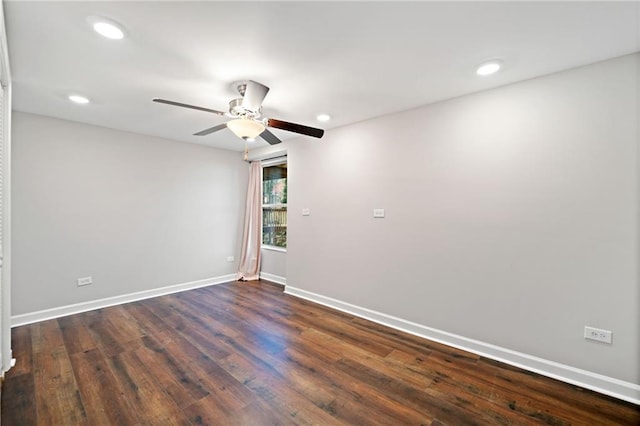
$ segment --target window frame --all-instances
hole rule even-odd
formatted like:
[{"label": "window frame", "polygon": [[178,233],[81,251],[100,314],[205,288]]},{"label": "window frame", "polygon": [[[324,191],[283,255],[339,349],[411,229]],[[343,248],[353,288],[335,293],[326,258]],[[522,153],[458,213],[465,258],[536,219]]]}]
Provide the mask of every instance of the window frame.
[{"label": "window frame", "polygon": [[[264,167],[270,167],[275,166],[283,164],[287,164],[287,189],[288,187],[288,160],[287,156],[283,156],[261,161],[261,180],[262,188],[264,188]],[[264,216],[264,194],[262,194],[261,201],[261,221],[260,225],[261,233],[261,249],[273,251],[287,253],[287,247],[281,247],[262,243],[263,239],[263,235],[262,232],[264,228],[263,218]],[[287,225],[288,223],[288,203],[280,203],[278,204],[268,204],[268,206],[282,206],[286,207],[287,215]],[[288,244],[288,238],[287,241]]]}]

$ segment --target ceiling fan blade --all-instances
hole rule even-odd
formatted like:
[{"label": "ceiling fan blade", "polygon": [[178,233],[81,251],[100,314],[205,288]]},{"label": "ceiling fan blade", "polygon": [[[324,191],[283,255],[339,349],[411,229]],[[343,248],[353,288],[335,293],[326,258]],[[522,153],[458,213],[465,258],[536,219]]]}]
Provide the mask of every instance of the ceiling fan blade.
[{"label": "ceiling fan blade", "polygon": [[246,85],[245,92],[243,96],[242,107],[248,110],[256,112],[260,109],[261,105],[270,88],[252,80],[249,80]]},{"label": "ceiling fan blade", "polygon": [[227,127],[227,126],[226,122],[222,124],[218,125],[201,131],[194,134],[196,136],[204,136],[223,129]]},{"label": "ceiling fan blade", "polygon": [[273,145],[281,143],[282,141],[276,136],[271,132],[269,130],[265,129],[260,135],[260,137],[264,139],[266,141],[271,145]]},{"label": "ceiling fan blade", "polygon": [[310,127],[294,123],[292,123],[274,119],[267,119],[267,126],[284,130],[301,134],[318,138],[322,137],[324,133],[324,130]]},{"label": "ceiling fan blade", "polygon": [[187,108],[213,113],[219,115],[225,115],[225,113],[223,112],[207,108],[196,106],[168,100],[156,98],[154,98],[153,101],[159,103],[167,104],[169,105],[182,107]]}]

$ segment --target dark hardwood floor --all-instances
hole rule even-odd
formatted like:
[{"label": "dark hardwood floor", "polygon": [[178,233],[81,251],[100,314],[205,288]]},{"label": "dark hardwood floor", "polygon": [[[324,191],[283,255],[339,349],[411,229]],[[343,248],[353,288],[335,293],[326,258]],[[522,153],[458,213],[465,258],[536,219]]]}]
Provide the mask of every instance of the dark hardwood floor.
[{"label": "dark hardwood floor", "polygon": [[265,282],[224,284],[70,316],[13,329],[13,350],[18,364],[7,374],[2,393],[2,425],[110,425],[237,424],[244,425],[303,424],[469,425],[473,424],[640,425],[640,407],[413,336],[283,294],[282,288]]}]

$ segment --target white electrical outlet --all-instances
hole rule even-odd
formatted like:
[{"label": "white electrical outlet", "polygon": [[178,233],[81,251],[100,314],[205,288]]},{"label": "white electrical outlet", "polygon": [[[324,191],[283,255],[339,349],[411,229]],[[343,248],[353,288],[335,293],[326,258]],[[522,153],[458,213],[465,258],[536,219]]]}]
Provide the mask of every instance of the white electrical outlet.
[{"label": "white electrical outlet", "polygon": [[87,277],[77,278],[77,286],[84,286],[92,284],[92,277],[91,276]]},{"label": "white electrical outlet", "polygon": [[587,339],[606,343],[611,344],[612,342],[612,332],[608,330],[604,330],[591,327],[585,325],[584,332],[584,338]]},{"label": "white electrical outlet", "polygon": [[310,214],[310,209],[308,208],[303,208],[302,211],[302,216],[309,216]]},{"label": "white electrical outlet", "polygon": [[228,256],[227,258],[227,262],[234,262],[235,259],[234,256]]},{"label": "white electrical outlet", "polygon": [[373,217],[376,218],[384,218],[385,216],[385,210],[382,208],[374,208],[373,211]]}]

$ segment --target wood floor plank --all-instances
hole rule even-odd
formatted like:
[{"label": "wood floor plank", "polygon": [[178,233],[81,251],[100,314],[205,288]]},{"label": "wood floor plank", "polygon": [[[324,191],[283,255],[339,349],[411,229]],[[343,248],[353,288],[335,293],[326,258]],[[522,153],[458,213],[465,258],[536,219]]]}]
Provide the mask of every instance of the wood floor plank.
[{"label": "wood floor plank", "polygon": [[[452,379],[436,378],[425,392],[439,400],[449,402],[457,406],[462,405],[468,411],[472,413],[479,418],[485,419],[488,424],[514,424],[529,425],[540,424],[543,417],[542,413],[533,407],[515,410],[506,405],[498,403],[493,399],[488,400],[478,396],[481,395],[492,395],[492,389],[485,384],[480,384],[470,383],[466,380],[463,382],[456,382]],[[547,424],[562,425],[566,424],[563,420],[546,416]]]},{"label": "wood floor plank", "polygon": [[99,310],[88,312],[83,315],[83,321],[95,343],[110,355],[114,355],[121,352],[125,351],[124,341],[119,340],[119,337],[114,329],[108,321],[108,317],[103,309],[99,309]]},{"label": "wood floor plank", "polygon": [[387,356],[393,349],[389,345],[376,339],[372,339],[370,335],[362,332],[362,330],[354,326],[349,322],[345,322],[328,315],[310,320],[296,313],[292,317],[308,327],[321,331],[326,334],[330,335],[380,356]]},{"label": "wood floor plank", "polygon": [[[180,300],[176,300],[171,305],[172,309],[171,316],[167,317],[173,329],[177,330],[184,338],[197,342],[207,354],[215,358],[223,358],[230,354],[227,347],[223,344],[224,340],[230,339],[237,335],[236,331],[213,318],[197,315],[189,305]],[[177,316],[180,320],[172,320]]]},{"label": "wood floor plank", "polygon": [[57,320],[53,319],[30,325],[31,333],[31,344],[33,355],[41,353],[47,353],[58,347],[64,346],[64,341]]},{"label": "wood floor plank", "polygon": [[[251,313],[251,319],[259,325],[263,325],[265,329],[283,335],[294,336],[298,334],[305,328],[291,321],[290,317],[292,310],[285,304],[281,294],[277,298],[272,295],[263,293],[257,293],[254,288],[251,292],[238,294],[228,289],[223,287],[216,294],[216,299],[228,301],[238,307]],[[207,298],[213,295],[197,295],[203,303],[212,303]]]},{"label": "wood floor plank", "polygon": [[[506,414],[510,409],[514,415],[523,415],[522,423],[534,419],[546,418],[550,424],[566,424],[566,418],[557,418],[545,412],[545,407],[553,406],[553,399],[546,396],[538,396],[546,399],[543,403],[528,395],[521,395],[517,387],[509,388],[496,384],[496,371],[486,365],[483,358],[478,362],[474,359],[469,359],[454,352],[437,350],[432,352],[429,357],[416,357],[412,360],[405,357],[405,361],[409,369],[418,369],[435,373],[436,377],[428,392],[447,387],[449,385],[455,387],[457,395],[462,402],[470,399],[485,400],[492,402],[497,407],[486,406]],[[530,376],[529,372],[517,369],[532,379],[539,376]],[[575,415],[573,420],[580,420],[580,416]]]},{"label": "wood floor plank", "polygon": [[[419,388],[425,388],[431,384],[435,375],[430,372],[407,368],[403,363],[396,362],[393,358],[378,356],[351,344],[340,340],[315,330],[311,329],[303,333],[296,343],[307,341],[319,346],[329,348],[342,358],[348,358],[356,361],[370,368],[384,370],[391,372],[394,376],[410,383]],[[423,355],[428,357],[428,352]]]},{"label": "wood floor plank", "polygon": [[371,369],[357,362],[346,359],[335,364],[336,368],[348,374],[356,380],[370,384],[384,394],[388,396],[399,404],[405,404],[416,410],[422,410],[434,418],[449,424],[486,424],[488,419],[479,418],[476,413],[469,411],[467,406],[456,406],[444,400],[436,398],[430,394],[398,380],[382,372]]},{"label": "wood floor plank", "polygon": [[131,406],[138,420],[143,419],[142,424],[153,424],[154,419],[175,419],[177,423],[189,424],[184,414],[156,380],[154,374],[148,370],[145,364],[135,352],[127,351],[107,359],[107,363],[113,372],[125,397]]},{"label": "wood floor plank", "polygon": [[97,344],[85,326],[83,319],[83,314],[78,315],[72,315],[63,317],[58,319],[58,324],[61,331],[65,346],[69,354],[74,354],[96,348]]},{"label": "wood floor plank", "polygon": [[326,363],[318,364],[314,351],[304,351],[293,348],[289,348],[286,353],[287,357],[298,366],[316,375],[315,384],[331,389],[337,396],[331,405],[322,409],[328,410],[335,416],[351,424],[368,424],[373,417],[380,424],[428,424],[434,419],[427,414],[408,407],[404,404],[398,404],[371,384],[366,384],[353,379],[350,375],[336,368],[334,363]]},{"label": "wood floor plank", "polygon": [[[625,424],[638,414],[638,409],[631,410],[599,408],[593,399],[592,393],[581,389],[575,386],[544,377],[518,368],[502,366],[496,373],[494,381],[496,385],[496,395],[502,396],[503,404],[507,404],[513,409],[521,410],[523,406],[534,406],[543,417],[549,416],[563,421],[567,424],[576,423],[590,424],[594,422],[598,424]],[[549,411],[548,407],[554,407],[554,412]]]},{"label": "wood floor plank", "polygon": [[[198,308],[201,315],[209,315],[215,318],[219,324],[227,325],[231,330],[226,331],[226,335],[238,334],[252,331],[256,329],[267,331],[272,335],[277,335],[286,338],[294,338],[302,329],[289,321],[279,321],[279,315],[274,315],[277,308],[283,306],[274,303],[263,297],[257,302],[252,295],[242,294],[233,296],[233,292],[222,286],[212,300],[212,295],[202,294],[191,294],[183,293],[182,297],[189,302],[189,306]],[[214,307],[222,301],[229,302],[235,309],[221,309]],[[245,313],[240,316],[235,310]]]},{"label": "wood floor plank", "polygon": [[274,410],[259,400],[254,401],[249,405],[237,411],[229,412],[219,406],[214,396],[210,396],[192,405],[184,410],[192,424],[211,426],[224,425],[231,426],[235,425],[239,426],[254,425],[293,425],[297,424],[291,419]]},{"label": "wood floor plank", "polygon": [[248,406],[236,413],[236,419],[230,424],[236,424],[240,426],[255,424],[264,425],[294,425],[296,424],[293,419],[284,416],[284,414],[279,411],[273,409],[266,404],[259,400],[255,400]]},{"label": "wood floor plank", "polygon": [[[199,384],[211,394],[223,407],[227,407],[229,412],[234,412],[240,410],[248,405],[254,400],[255,396],[245,384],[240,382],[232,375],[220,365],[218,360],[206,359],[201,359],[198,363],[189,363],[189,368],[200,377]],[[176,353],[178,348],[172,349]]]},{"label": "wood floor plank", "polygon": [[428,425],[493,424],[518,425],[640,425],[640,407],[402,332],[282,293],[284,288],[264,282],[233,282],[13,328],[12,343],[17,365],[7,373],[2,392],[2,423],[9,425],[261,425],[422,424]]},{"label": "wood floor plank", "polygon": [[91,349],[70,356],[72,364],[89,424],[96,425],[120,425],[124,426],[137,424],[138,422],[127,399],[123,397],[123,392],[101,351],[97,349]]},{"label": "wood floor plank", "polygon": [[0,423],[5,426],[18,426],[33,425],[37,424],[37,418],[35,396],[35,386],[33,374],[21,374],[12,377],[10,386],[3,387],[2,396],[2,415],[0,419]]},{"label": "wood floor plank", "polygon": [[182,362],[179,358],[175,357],[164,345],[151,336],[144,336],[143,341],[144,345],[134,352],[140,359],[154,374],[156,379],[174,401],[178,407],[183,408],[209,395],[209,392],[200,384],[200,380],[197,375],[190,370],[187,363]]},{"label": "wood floor plank", "polygon": [[107,317],[110,324],[116,331],[119,340],[126,341],[134,340],[145,335],[145,331],[135,319],[135,318],[130,315],[123,305],[109,307],[104,309],[104,312]]},{"label": "wood floor plank", "polygon": [[131,343],[140,343],[139,338],[143,336],[145,332],[130,315],[126,314],[126,310],[119,306],[115,306],[84,313],[83,318],[89,332],[96,343],[108,357],[127,351],[132,350]]},{"label": "wood floor plank", "polygon": [[60,425],[64,424],[83,425],[88,424],[85,411],[75,379],[71,363],[63,345],[52,349],[42,350],[34,356],[34,376],[36,407],[38,419],[38,424],[49,425]]},{"label": "wood floor plank", "polygon": [[128,313],[134,319],[143,327],[143,331],[145,335],[152,334],[157,338],[161,338],[164,336],[168,336],[169,328],[163,320],[151,309],[142,301],[134,302],[124,305],[123,307]]},{"label": "wood floor plank", "polygon": [[201,400],[193,402],[192,404],[184,408],[185,415],[192,424],[205,425],[214,425],[223,424],[225,425],[234,424],[234,421],[237,417],[237,410],[231,410],[219,401],[215,396],[211,395]]},{"label": "wood floor plank", "polygon": [[257,362],[240,354],[234,354],[218,362],[240,382],[246,385],[263,403],[286,416],[296,424],[343,424],[307,399],[301,394],[292,388],[287,380],[279,375],[277,371],[265,363]]}]

